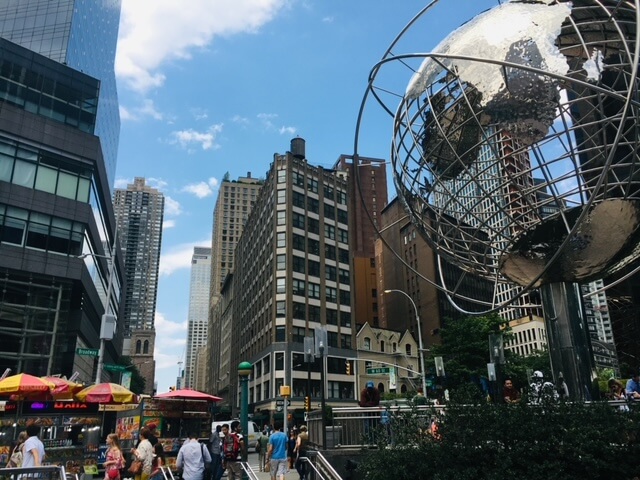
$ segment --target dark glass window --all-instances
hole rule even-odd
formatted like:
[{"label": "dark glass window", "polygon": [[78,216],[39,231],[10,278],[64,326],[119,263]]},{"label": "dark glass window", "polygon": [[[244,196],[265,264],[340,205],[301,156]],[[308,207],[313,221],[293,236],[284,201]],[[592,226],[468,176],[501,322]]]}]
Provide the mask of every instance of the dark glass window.
[{"label": "dark glass window", "polygon": [[286,327],[284,326],[276,326],[276,337],[275,341],[278,342],[282,342],[286,341]]}]

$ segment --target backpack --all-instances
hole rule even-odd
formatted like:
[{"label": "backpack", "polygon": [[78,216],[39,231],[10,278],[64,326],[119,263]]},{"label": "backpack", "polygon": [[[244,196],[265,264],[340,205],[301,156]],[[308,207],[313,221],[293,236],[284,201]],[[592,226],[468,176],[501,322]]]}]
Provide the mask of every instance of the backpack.
[{"label": "backpack", "polygon": [[234,433],[230,433],[228,436],[223,439],[223,455],[226,460],[237,460],[240,450],[240,445],[238,436]]}]

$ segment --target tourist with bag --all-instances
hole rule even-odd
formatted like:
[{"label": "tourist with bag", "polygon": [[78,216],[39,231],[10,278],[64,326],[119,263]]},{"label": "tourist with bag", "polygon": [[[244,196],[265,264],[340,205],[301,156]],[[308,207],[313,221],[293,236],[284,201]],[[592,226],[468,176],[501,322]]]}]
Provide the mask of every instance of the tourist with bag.
[{"label": "tourist with bag", "polygon": [[151,442],[149,441],[150,431],[146,428],[140,429],[140,436],[141,440],[136,448],[132,452],[135,458],[129,469],[129,473],[134,474],[136,479],[137,480],[148,480],[150,476],[151,472],[153,457],[153,448]]},{"label": "tourist with bag", "polygon": [[195,432],[190,432],[188,439],[179,450],[176,460],[176,466],[178,470],[182,470],[182,480],[207,480],[206,475],[210,476],[212,459],[208,450],[204,445],[199,443]]},{"label": "tourist with bag", "polygon": [[105,480],[120,480],[120,471],[124,465],[123,455],[120,447],[118,435],[112,433],[107,436],[106,441],[107,446],[106,459],[103,464],[105,469]]},{"label": "tourist with bag", "polygon": [[22,452],[24,442],[26,441],[28,437],[26,431],[23,431],[19,433],[16,443],[9,460],[7,463],[6,468],[21,468],[23,461],[23,450]]}]

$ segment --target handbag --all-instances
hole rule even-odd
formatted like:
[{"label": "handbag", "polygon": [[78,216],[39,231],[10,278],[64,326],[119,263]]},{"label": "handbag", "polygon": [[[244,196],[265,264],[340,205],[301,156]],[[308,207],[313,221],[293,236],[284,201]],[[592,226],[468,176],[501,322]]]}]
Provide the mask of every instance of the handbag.
[{"label": "handbag", "polygon": [[128,472],[134,475],[140,474],[142,471],[143,466],[143,462],[140,460],[133,460],[128,470]]},{"label": "handbag", "polygon": [[114,480],[120,477],[120,473],[118,468],[114,467],[110,469],[109,469],[107,473],[109,479]]},{"label": "handbag", "polygon": [[271,468],[270,461],[266,461],[264,467],[264,472],[270,472]]}]

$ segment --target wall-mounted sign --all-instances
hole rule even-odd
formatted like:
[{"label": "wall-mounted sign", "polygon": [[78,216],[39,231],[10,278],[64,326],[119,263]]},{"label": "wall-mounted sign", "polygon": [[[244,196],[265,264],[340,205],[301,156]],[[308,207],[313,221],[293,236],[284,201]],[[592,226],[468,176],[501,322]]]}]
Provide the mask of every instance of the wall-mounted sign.
[{"label": "wall-mounted sign", "polygon": [[42,402],[34,401],[32,402],[24,402],[23,407],[23,414],[30,414],[55,413],[85,413],[90,414],[98,412],[99,404],[90,404],[79,402]]}]

